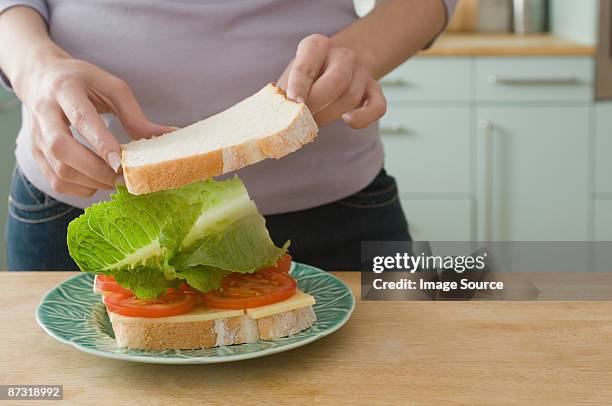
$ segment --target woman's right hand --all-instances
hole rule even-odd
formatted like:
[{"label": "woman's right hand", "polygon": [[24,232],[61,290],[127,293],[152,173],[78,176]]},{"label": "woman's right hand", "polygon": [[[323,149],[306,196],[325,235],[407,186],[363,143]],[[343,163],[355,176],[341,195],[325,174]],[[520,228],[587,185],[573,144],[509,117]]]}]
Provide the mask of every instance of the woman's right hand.
[{"label": "woman's right hand", "polygon": [[[14,89],[31,113],[32,152],[46,178],[54,190],[59,193],[90,198],[98,189],[113,189],[123,176],[117,174],[120,166],[121,147],[98,113],[112,113],[118,117],[126,131],[135,139],[149,137],[174,130],[176,128],[155,124],[147,119],[126,82],[90,63],[72,58],[66,54],[39,56],[28,64],[28,69],[22,70],[13,84]],[[93,151],[80,143],[71,135],[70,124],[91,146]]]}]

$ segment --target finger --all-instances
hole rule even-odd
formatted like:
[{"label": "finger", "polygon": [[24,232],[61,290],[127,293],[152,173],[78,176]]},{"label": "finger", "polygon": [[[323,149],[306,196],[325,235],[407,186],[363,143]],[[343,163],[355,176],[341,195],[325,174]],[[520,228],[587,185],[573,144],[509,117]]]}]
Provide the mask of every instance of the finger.
[{"label": "finger", "polygon": [[353,128],[364,128],[381,118],[386,112],[386,100],[378,82],[371,78],[366,85],[365,100],[362,106],[352,111],[342,115],[342,119]]},{"label": "finger", "polygon": [[59,179],[47,161],[45,156],[39,147],[33,141],[32,148],[32,152],[34,157],[38,163],[43,174],[53,189],[57,192],[62,194],[73,195],[86,198],[92,196],[96,191],[96,189],[70,183]]},{"label": "finger", "polygon": [[314,117],[319,126],[324,126],[340,118],[346,112],[352,111],[361,106],[364,96],[367,82],[369,78],[366,72],[358,69],[353,75],[353,79],[347,90],[335,102],[316,113]]},{"label": "finger", "polygon": [[106,188],[113,187],[117,175],[108,165],[108,164],[89,149],[76,140],[71,134],[62,111],[57,106],[53,107],[51,106],[37,113],[35,120],[41,133],[41,142],[39,146],[44,151],[46,155],[70,167],[92,179]]},{"label": "finger", "polygon": [[64,87],[63,91],[57,95],[57,100],[65,115],[76,130],[83,138],[87,140],[99,157],[105,160],[116,173],[120,165],[121,148],[119,143],[112,134],[100,116],[97,110],[89,98],[84,88],[78,84],[72,84]]},{"label": "finger", "polygon": [[[31,134],[33,147],[37,148],[49,165],[59,179],[63,181],[76,184],[95,189],[112,189],[114,185],[105,184],[87,176],[66,164],[54,158],[50,153],[41,134],[37,119],[33,118],[32,123],[32,130]],[[104,162],[101,164],[112,173],[112,172]],[[93,153],[89,152],[91,154],[95,156]]]},{"label": "finger", "polygon": [[347,48],[339,47],[331,51],[328,59],[329,63],[322,74],[312,86],[310,94],[307,100],[308,107],[314,115],[319,111],[335,101],[346,92],[352,81],[352,77],[355,64],[355,56],[353,51]]},{"label": "finger", "polygon": [[147,119],[128,84],[124,81],[110,75],[100,75],[93,79],[94,84],[92,92],[109,106],[111,110],[119,119],[126,132],[134,139],[147,138],[175,131],[177,127],[158,124]]},{"label": "finger", "polygon": [[299,43],[294,60],[288,75],[287,86],[287,97],[292,100],[302,102],[308,100],[311,87],[315,80],[319,75],[325,63],[330,46],[330,41],[327,37],[318,34],[314,34],[305,38]]}]

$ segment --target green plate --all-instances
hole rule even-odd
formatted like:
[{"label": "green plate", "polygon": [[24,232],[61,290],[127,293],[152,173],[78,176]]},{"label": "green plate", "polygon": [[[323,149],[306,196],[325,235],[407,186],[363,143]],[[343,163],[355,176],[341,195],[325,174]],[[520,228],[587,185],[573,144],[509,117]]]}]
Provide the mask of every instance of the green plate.
[{"label": "green plate", "polygon": [[288,350],[305,345],[330,334],[338,329],[347,322],[354,308],[355,301],[351,290],[344,282],[332,275],[314,267],[293,262],[290,274],[297,280],[300,289],[314,296],[316,300],[314,307],[317,319],[312,327],[293,336],[269,341],[261,340],[253,343],[196,350],[176,350],[158,351],[136,350],[117,347],[108,315],[99,295],[93,293],[93,274],[82,273],[65,281],[47,293],[43,298],[36,312],[37,323],[52,337],[63,343],[69,344],[82,351],[100,356],[124,360],[152,363],[185,364],[216,363],[242,360],[264,356]]}]

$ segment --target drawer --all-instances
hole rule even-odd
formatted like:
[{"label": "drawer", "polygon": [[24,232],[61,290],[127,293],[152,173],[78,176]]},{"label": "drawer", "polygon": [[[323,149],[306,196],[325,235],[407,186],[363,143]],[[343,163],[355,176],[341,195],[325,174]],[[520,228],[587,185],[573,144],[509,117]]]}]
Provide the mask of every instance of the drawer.
[{"label": "drawer", "polygon": [[594,235],[594,239],[601,241],[612,241],[612,200],[595,200]]},{"label": "drawer", "polygon": [[401,199],[402,207],[408,220],[410,232],[414,241],[472,241],[472,213],[470,200],[421,200]]},{"label": "drawer", "polygon": [[589,101],[593,99],[593,63],[591,58],[585,57],[537,57],[533,58],[480,58],[476,60],[475,78],[476,84],[476,100],[481,101]]},{"label": "drawer", "polygon": [[461,107],[437,107],[433,108],[401,107],[391,105],[387,113],[380,121],[381,134],[385,150],[385,165],[389,173],[397,179],[400,193],[470,193],[471,137],[470,109]]},{"label": "drawer", "polygon": [[382,79],[380,83],[389,102],[400,101],[470,101],[472,92],[471,76],[470,71],[471,61],[467,58],[420,58],[416,57],[401,65]]},{"label": "drawer", "polygon": [[596,143],[595,147],[596,173],[596,192],[605,193],[612,193],[612,107],[612,103],[597,103],[595,109],[595,125]]}]

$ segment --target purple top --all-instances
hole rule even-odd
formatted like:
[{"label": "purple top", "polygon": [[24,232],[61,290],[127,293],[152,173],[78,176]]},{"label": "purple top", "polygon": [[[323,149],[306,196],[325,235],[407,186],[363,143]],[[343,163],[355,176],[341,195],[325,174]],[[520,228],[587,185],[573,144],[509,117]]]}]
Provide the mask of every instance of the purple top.
[{"label": "purple top", "polygon": [[[0,0],[0,12],[16,5],[27,5],[37,10],[47,21],[51,38],[74,57],[93,63],[121,78],[129,84],[147,116],[155,122],[169,125],[184,126],[221,111],[255,92],[268,83],[276,80],[294,55],[298,41],[312,33],[333,34],[357,19],[352,0],[183,0],[162,1],[156,0],[107,0],[103,2],[92,0]],[[321,129],[316,141],[279,160],[269,159],[237,171],[262,213],[271,214],[301,210],[341,199],[362,189],[373,179],[383,165],[383,151],[376,123],[363,130],[355,130],[339,121]],[[99,191],[89,199],[59,194],[53,190],[44,177],[31,153],[31,138],[29,132],[29,112],[22,107],[22,126],[17,139],[16,157],[21,170],[34,185],[56,199],[80,207],[86,207],[97,201],[108,199],[109,191]],[[113,133],[123,144],[130,140],[117,119],[111,115],[102,115]],[[450,15],[457,0],[444,0]]]}]

